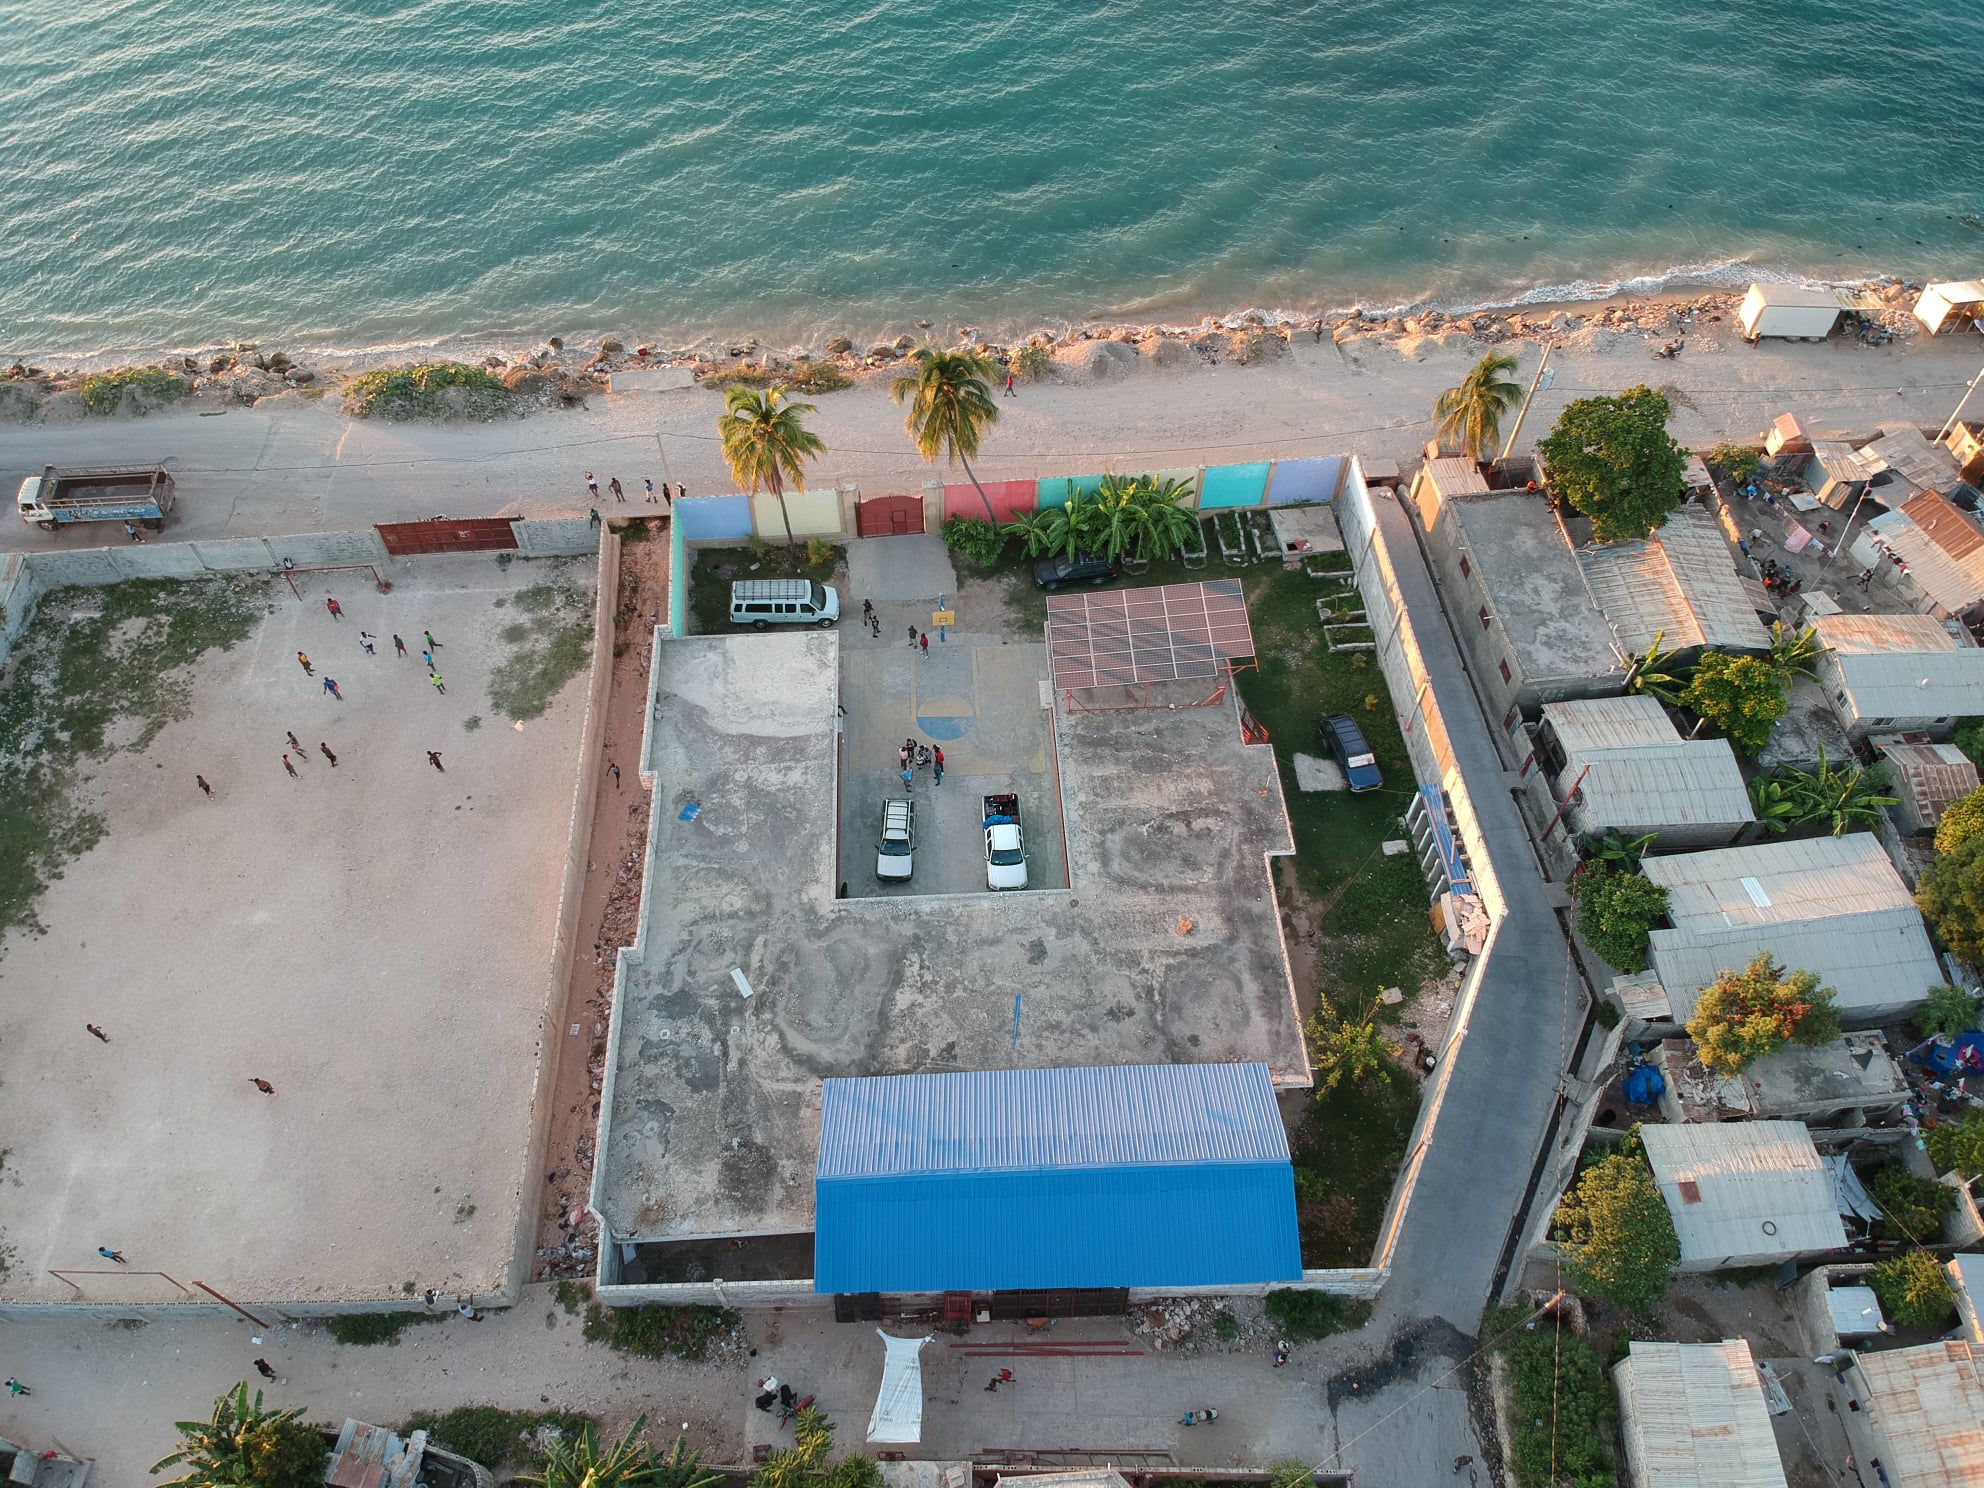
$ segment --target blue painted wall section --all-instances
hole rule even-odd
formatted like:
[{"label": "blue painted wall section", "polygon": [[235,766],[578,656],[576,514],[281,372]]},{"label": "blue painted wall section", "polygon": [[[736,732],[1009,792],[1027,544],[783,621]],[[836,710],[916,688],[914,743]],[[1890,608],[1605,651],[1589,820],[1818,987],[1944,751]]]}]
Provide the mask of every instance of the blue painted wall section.
[{"label": "blue painted wall section", "polygon": [[719,496],[682,498],[674,503],[674,518],[687,541],[742,541],[754,534],[749,496],[740,494]]},{"label": "blue painted wall section", "polygon": [[1346,462],[1342,456],[1275,461],[1268,497],[1269,504],[1276,506],[1305,502],[1328,502],[1333,499]]}]

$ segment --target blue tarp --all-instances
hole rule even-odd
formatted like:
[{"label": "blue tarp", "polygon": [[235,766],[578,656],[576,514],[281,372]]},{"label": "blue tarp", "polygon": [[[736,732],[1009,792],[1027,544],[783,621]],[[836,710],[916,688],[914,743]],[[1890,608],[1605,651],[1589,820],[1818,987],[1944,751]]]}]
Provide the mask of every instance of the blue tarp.
[{"label": "blue tarp", "polygon": [[1952,1042],[1946,1043],[1933,1038],[1909,1051],[1908,1059],[1938,1075],[1946,1074],[1959,1067],[1973,1071],[1984,1067],[1984,1031],[1970,1030],[1960,1035]]},{"label": "blue tarp", "polygon": [[1653,1067],[1643,1064],[1632,1071],[1622,1084],[1622,1094],[1627,1102],[1635,1105],[1650,1106],[1656,1103],[1658,1097],[1664,1089],[1664,1079]]}]

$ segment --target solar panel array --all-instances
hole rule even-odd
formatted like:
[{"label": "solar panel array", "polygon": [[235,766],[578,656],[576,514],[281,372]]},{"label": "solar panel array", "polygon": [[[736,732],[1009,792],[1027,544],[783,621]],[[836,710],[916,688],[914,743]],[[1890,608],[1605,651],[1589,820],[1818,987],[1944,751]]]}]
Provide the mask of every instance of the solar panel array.
[{"label": "solar panel array", "polygon": [[1048,639],[1053,680],[1056,691],[1148,682],[1217,677],[1225,673],[1227,660],[1256,654],[1240,580],[1222,580],[1088,594],[1049,595],[1047,603]]}]

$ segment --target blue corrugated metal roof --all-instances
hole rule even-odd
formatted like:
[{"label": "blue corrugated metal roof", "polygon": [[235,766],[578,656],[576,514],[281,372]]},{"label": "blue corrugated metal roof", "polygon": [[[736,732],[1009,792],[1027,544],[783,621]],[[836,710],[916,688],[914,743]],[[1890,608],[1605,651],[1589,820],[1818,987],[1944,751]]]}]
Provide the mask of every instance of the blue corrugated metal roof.
[{"label": "blue corrugated metal roof", "polygon": [[1290,1157],[1268,1070],[1259,1063],[1035,1069],[825,1080],[817,1176],[821,1179],[1199,1163],[1284,1162]]},{"label": "blue corrugated metal roof", "polygon": [[820,1292],[986,1290],[1135,1286],[1205,1286],[1299,1279],[1301,1269],[1289,1156],[1268,1073],[1262,1065],[1195,1065],[1013,1071],[826,1081],[816,1193],[815,1285]]}]

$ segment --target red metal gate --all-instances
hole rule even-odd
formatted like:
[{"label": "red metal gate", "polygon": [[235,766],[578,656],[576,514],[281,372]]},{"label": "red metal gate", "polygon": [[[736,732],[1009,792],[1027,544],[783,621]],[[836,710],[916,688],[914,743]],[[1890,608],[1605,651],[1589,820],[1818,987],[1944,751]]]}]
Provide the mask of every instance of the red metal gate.
[{"label": "red metal gate", "polygon": [[376,525],[388,555],[401,556],[449,552],[500,551],[516,550],[519,546],[510,517],[461,519],[439,518],[427,521]]},{"label": "red metal gate", "polygon": [[856,506],[857,532],[862,537],[921,534],[924,530],[924,505],[922,497],[896,496],[859,501]]}]

